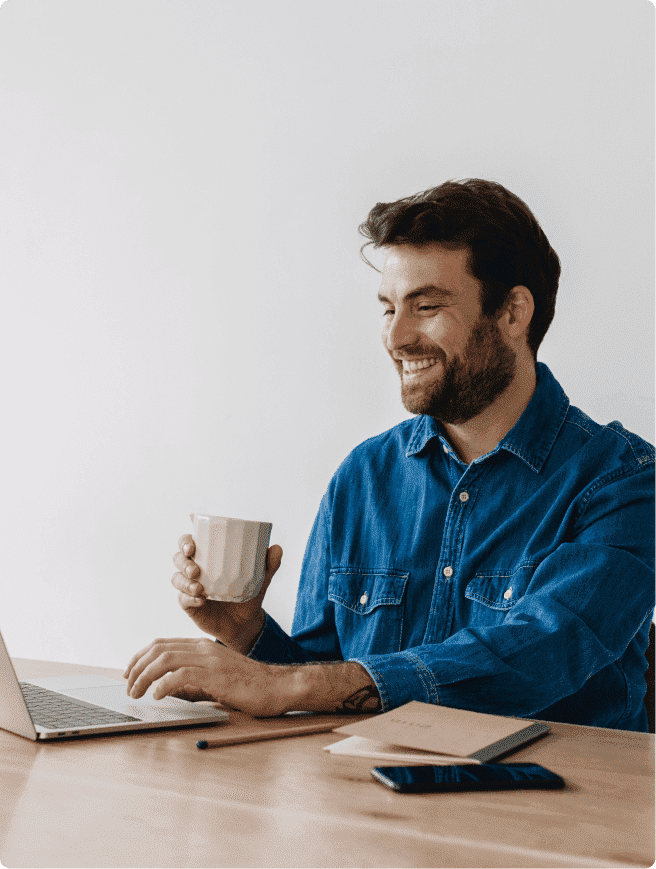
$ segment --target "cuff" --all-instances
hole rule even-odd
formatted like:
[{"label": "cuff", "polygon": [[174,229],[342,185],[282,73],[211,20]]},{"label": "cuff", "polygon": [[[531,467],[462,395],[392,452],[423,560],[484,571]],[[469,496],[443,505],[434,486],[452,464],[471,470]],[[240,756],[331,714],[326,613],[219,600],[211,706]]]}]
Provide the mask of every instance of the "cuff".
[{"label": "cuff", "polygon": [[275,620],[265,613],[265,625],[247,656],[252,659],[267,663],[278,664],[309,663],[316,659],[307,654],[305,650],[285,633]]},{"label": "cuff", "polygon": [[417,701],[439,705],[438,687],[434,675],[410,649],[403,652],[348,659],[361,664],[370,675],[380,693],[383,713],[411,701]]}]

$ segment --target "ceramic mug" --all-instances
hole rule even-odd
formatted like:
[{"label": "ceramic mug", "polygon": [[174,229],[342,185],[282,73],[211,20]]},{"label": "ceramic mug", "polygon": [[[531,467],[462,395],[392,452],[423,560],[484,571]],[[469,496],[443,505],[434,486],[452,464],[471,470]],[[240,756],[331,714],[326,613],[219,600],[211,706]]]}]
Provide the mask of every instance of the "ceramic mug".
[{"label": "ceramic mug", "polygon": [[257,596],[264,582],[266,554],[273,523],[253,521],[203,514],[191,514],[194,530],[195,551],[193,559],[200,569],[200,576],[195,577],[203,586],[207,599],[234,602],[245,602]]}]

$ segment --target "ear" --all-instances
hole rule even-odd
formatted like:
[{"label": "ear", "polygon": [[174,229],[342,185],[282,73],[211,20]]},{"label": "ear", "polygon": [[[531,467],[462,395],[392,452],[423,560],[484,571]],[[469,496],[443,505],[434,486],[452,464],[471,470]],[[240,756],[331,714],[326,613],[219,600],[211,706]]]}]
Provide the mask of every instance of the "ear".
[{"label": "ear", "polygon": [[522,285],[518,285],[511,290],[507,303],[498,322],[500,327],[510,339],[519,339],[522,334],[526,335],[534,312],[534,302],[532,294],[528,288]]}]

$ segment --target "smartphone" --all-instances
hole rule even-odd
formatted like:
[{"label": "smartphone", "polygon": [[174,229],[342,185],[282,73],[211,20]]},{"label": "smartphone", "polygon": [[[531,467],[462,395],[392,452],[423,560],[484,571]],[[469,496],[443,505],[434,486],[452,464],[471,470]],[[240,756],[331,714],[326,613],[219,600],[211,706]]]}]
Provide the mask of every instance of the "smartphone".
[{"label": "smartphone", "polygon": [[417,793],[482,790],[563,788],[566,782],[559,776],[539,765],[522,763],[505,764],[470,764],[439,766],[416,766],[376,767],[371,770],[373,777],[386,786],[398,792]]}]

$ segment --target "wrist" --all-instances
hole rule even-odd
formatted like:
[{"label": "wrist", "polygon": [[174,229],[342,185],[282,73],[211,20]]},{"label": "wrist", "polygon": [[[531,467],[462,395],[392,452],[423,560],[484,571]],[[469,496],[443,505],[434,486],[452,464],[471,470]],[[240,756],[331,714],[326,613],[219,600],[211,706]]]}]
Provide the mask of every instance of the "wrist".
[{"label": "wrist", "polygon": [[278,714],[295,711],[311,711],[308,706],[308,697],[310,693],[307,677],[308,665],[273,665],[269,664],[268,667],[272,677],[272,693],[275,701],[280,707]]},{"label": "wrist", "polygon": [[229,636],[224,635],[216,637],[220,643],[246,656],[254,646],[264,627],[266,622],[265,610],[261,609],[254,619],[239,627],[234,633]]}]

